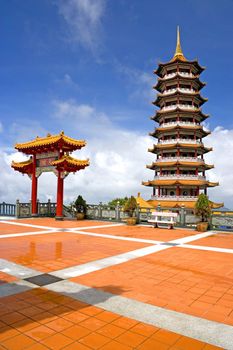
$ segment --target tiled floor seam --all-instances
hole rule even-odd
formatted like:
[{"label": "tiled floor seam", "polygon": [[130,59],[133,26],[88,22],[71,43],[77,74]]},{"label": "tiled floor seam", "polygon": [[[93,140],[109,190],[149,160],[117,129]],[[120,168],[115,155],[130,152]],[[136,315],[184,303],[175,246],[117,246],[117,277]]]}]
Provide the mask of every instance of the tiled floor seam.
[{"label": "tiled floor seam", "polygon": [[[90,304],[108,311],[157,327],[177,333],[183,336],[192,338],[215,346],[219,346],[229,350],[233,350],[233,327],[227,325],[178,312],[166,309],[123,297],[115,295],[82,285],[68,281],[62,281],[46,286],[47,289],[86,303]],[[221,334],[221,338],[216,338],[216,334]]]},{"label": "tiled floor seam", "polygon": [[58,231],[51,230],[48,230],[44,231],[38,231],[30,232],[20,233],[6,234],[2,234],[0,235],[0,239],[9,238],[21,237],[28,236],[38,235],[47,234],[55,233]]},{"label": "tiled floor seam", "polygon": [[[35,288],[39,286],[19,284],[22,282],[20,281],[15,282],[6,284],[4,286],[8,287],[4,289],[8,290],[7,289],[12,285],[15,284],[24,288],[28,288],[25,290],[30,290],[32,287]],[[182,247],[183,245],[183,248],[186,248],[186,246],[189,248],[193,249],[210,250],[214,250],[216,251],[214,247],[209,247],[197,246],[193,246],[198,248],[192,248],[192,245],[186,245],[185,243],[183,244],[181,244]],[[189,238],[189,241],[191,241],[195,240],[200,239],[200,236],[196,235],[191,237],[195,238],[194,239],[190,240],[189,237],[185,237],[185,239]],[[175,242],[178,240],[172,240],[174,241],[164,242],[163,243],[167,250],[166,244],[167,245],[169,245],[169,243]],[[225,248],[218,248],[216,248],[220,250],[219,253],[220,252],[226,253],[225,252]],[[207,236],[204,237],[208,237],[209,235],[216,234],[216,232],[209,232]],[[44,287],[48,289],[54,285],[49,285],[51,286]],[[227,250],[231,253],[232,253],[232,250],[230,249]],[[37,274],[41,274],[41,272],[37,271],[36,272]],[[76,268],[77,268],[83,265],[78,265],[77,265]],[[21,292],[20,290],[16,293],[20,293]],[[51,233],[51,231],[48,231],[48,233]],[[178,248],[179,247],[181,246],[179,244]],[[221,250],[222,249],[224,250],[222,252]],[[115,257],[111,257],[109,258],[113,258]],[[111,238],[111,235],[110,237],[107,238]],[[17,234],[16,234],[17,236],[19,235]],[[226,348],[229,349],[231,348]],[[203,238],[202,236],[201,238]],[[149,248],[148,246],[147,248]],[[142,249],[144,249],[143,247]],[[97,260],[96,262],[98,262]],[[93,263],[95,263],[94,261]],[[82,264],[84,265],[86,264]],[[60,269],[59,271],[61,271]],[[67,280],[66,282],[68,282]],[[88,289],[90,289],[89,287]],[[121,296],[120,298],[122,298]],[[203,248],[205,249],[202,249]],[[221,323],[220,324],[221,326]]]},{"label": "tiled floor seam", "polygon": [[182,244],[177,246],[180,248],[186,248],[200,250],[210,251],[224,253],[228,253],[233,254],[233,249],[222,248],[206,246],[196,245]]},{"label": "tiled floor seam", "polygon": [[50,274],[61,278],[66,279],[79,276],[100,270],[109,267],[124,263],[137,258],[149,255],[150,254],[167,249],[172,248],[171,246],[161,245],[153,245],[151,246],[142,248],[132,251],[109,257],[102,259],[96,260],[92,262],[89,262],[85,264],[74,266],[52,272]]},{"label": "tiled floor seam", "polygon": [[106,238],[108,239],[128,241],[138,242],[152,244],[158,244],[163,243],[163,241],[153,240],[137,238],[128,237],[112,235],[96,233],[81,231],[83,230],[73,230],[72,233],[96,237]]},{"label": "tiled floor seam", "polygon": [[[110,235],[87,232],[83,232],[82,230],[92,228],[102,228],[122,226],[125,224],[119,223],[115,224],[83,227],[79,232],[76,228],[64,229],[64,232],[70,232],[79,234],[105,238],[109,239],[113,239],[139,242],[151,244],[161,244],[168,245],[173,243],[175,244],[179,243],[181,248],[197,249],[201,250],[221,252],[228,253],[233,253],[233,249],[222,248],[203,246],[189,245],[184,244],[190,242],[207,237],[211,235],[215,235],[219,233],[218,231],[208,231],[204,233],[198,234],[194,236],[190,236],[179,239],[176,239],[168,242],[164,242],[155,240],[148,240],[144,239]],[[63,232],[63,228],[56,228],[44,226],[34,225],[22,223],[18,223],[5,221],[1,221],[2,223],[9,224],[18,225],[27,227],[42,228],[47,228],[47,231],[30,232],[24,233],[8,234],[0,235],[0,239],[3,238],[12,238],[16,237],[25,236],[45,234],[49,234],[59,232]]]},{"label": "tiled floor seam", "polygon": [[18,226],[29,227],[40,229],[49,230],[56,230],[56,227],[52,227],[46,226],[36,225],[25,223],[19,222],[5,221],[1,221],[1,223],[6,224]]}]

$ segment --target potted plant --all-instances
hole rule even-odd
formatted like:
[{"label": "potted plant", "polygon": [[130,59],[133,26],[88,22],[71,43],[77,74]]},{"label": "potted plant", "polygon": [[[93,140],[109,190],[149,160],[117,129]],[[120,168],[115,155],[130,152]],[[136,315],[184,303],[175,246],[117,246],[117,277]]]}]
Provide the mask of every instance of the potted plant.
[{"label": "potted plant", "polygon": [[75,208],[76,212],[76,216],[77,220],[83,220],[85,217],[87,209],[87,205],[86,202],[81,195],[79,195],[74,203]]},{"label": "potted plant", "polygon": [[124,206],[123,211],[127,213],[128,214],[128,218],[126,219],[127,225],[136,225],[137,219],[137,217],[135,215],[135,211],[137,207],[137,203],[135,197],[131,196],[126,202]]},{"label": "potted plant", "polygon": [[207,231],[209,223],[208,220],[210,218],[211,212],[211,208],[209,198],[204,194],[203,193],[198,196],[198,199],[195,205],[195,214],[202,220],[198,223],[197,224],[197,231],[202,232],[203,232]]}]

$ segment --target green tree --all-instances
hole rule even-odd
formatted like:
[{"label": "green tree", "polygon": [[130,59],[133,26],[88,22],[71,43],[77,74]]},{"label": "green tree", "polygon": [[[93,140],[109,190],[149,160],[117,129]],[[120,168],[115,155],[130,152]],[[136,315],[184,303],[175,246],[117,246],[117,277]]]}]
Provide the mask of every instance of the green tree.
[{"label": "green tree", "polygon": [[86,214],[87,209],[87,205],[86,202],[80,194],[75,201],[74,204],[75,208],[77,213],[82,213]]},{"label": "green tree", "polygon": [[128,197],[123,197],[125,198],[116,198],[112,200],[107,204],[112,207],[116,207],[118,203],[120,206],[124,206],[128,199]]},{"label": "green tree", "polygon": [[126,202],[124,206],[124,212],[127,212],[129,216],[129,217],[133,217],[135,211],[137,207],[137,202],[135,198],[136,197],[131,196]]},{"label": "green tree", "polygon": [[198,196],[198,199],[195,205],[195,214],[199,217],[201,218],[201,222],[207,222],[211,214],[211,207],[210,202],[208,198],[205,194],[204,195],[203,193]]}]

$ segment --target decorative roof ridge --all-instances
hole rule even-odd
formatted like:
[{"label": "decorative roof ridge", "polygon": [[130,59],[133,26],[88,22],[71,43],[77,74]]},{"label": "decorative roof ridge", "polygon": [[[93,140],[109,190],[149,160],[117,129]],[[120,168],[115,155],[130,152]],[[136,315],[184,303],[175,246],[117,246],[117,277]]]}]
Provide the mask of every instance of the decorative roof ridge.
[{"label": "decorative roof ridge", "polygon": [[145,166],[148,168],[156,166],[161,166],[161,164],[163,164],[167,166],[167,163],[171,164],[171,166],[174,165],[186,165],[187,163],[190,164],[200,166],[204,166],[210,169],[210,168],[214,168],[214,165],[212,164],[208,164],[204,162],[198,161],[184,160],[185,159],[179,160],[170,160],[164,161],[164,157],[162,162],[158,161],[160,160],[152,162],[151,164]]},{"label": "decorative roof ridge", "polygon": [[202,96],[200,92],[201,91],[188,92],[183,91],[176,89],[174,89],[178,91],[175,91],[169,94],[165,94],[165,96],[163,93],[159,92],[157,94],[157,98],[160,97],[164,97],[164,98],[168,97],[168,98],[176,94],[187,95],[187,96],[194,95],[200,96],[200,98],[206,101],[208,101],[208,98]]},{"label": "decorative roof ridge", "polygon": [[213,182],[207,181],[207,184],[211,187],[219,186],[219,182]]},{"label": "decorative roof ridge", "polygon": [[[179,73],[180,72],[175,72],[175,75],[170,77],[164,78],[165,77],[160,77],[158,76],[157,80],[162,81],[173,80],[171,79],[177,78],[177,76],[184,79],[198,79],[200,78],[200,74],[195,75],[191,76],[184,76]],[[154,71],[154,74],[156,74],[155,72],[157,71]]]},{"label": "decorative roof ridge", "polygon": [[58,142],[60,140],[64,140],[66,143],[71,144],[75,144],[80,146],[81,147],[85,146],[86,144],[87,143],[83,140],[77,140],[68,136],[67,137],[64,133],[64,131],[63,131],[58,134],[56,134],[52,135],[48,133],[46,137],[40,137],[38,136],[33,140],[23,143],[17,143],[15,146],[16,149],[24,149],[37,146],[41,146]]},{"label": "decorative roof ridge", "polygon": [[[187,108],[188,109],[182,108],[182,110],[179,106],[178,104],[177,107],[174,109],[168,110],[164,110],[164,111],[160,109],[155,112],[159,112],[163,114],[166,113],[177,111],[183,111],[188,112],[186,111],[193,113],[197,112],[201,112],[204,116],[205,115],[202,111],[202,109],[200,108],[196,108],[195,110],[191,110]],[[151,104],[154,104],[154,101],[152,101]]]},{"label": "decorative roof ridge", "polygon": [[87,165],[85,166],[89,165],[89,159],[84,160],[80,160],[69,155],[63,155],[61,158],[52,162],[52,165],[56,165],[60,164],[64,162],[67,162],[71,164],[78,165],[84,165],[82,166]]},{"label": "decorative roof ridge", "polygon": [[[199,111],[191,111],[193,115],[194,114],[199,113],[203,115],[206,119],[211,115],[209,114],[202,113],[204,112],[201,110],[197,110]],[[151,120],[153,120],[160,114],[161,110],[159,108],[158,110],[157,108],[156,113],[155,115],[150,117]],[[175,110],[170,110],[166,112],[169,114],[177,111],[177,109]],[[182,112],[185,113],[187,112],[185,111],[180,109],[179,111],[182,113]],[[163,111],[162,113],[164,113]]]},{"label": "decorative roof ridge", "polygon": [[16,166],[21,167],[26,166],[32,164],[33,160],[32,162],[32,158],[28,158],[30,159],[24,161],[18,162],[17,162],[13,160],[11,164],[11,166]]}]

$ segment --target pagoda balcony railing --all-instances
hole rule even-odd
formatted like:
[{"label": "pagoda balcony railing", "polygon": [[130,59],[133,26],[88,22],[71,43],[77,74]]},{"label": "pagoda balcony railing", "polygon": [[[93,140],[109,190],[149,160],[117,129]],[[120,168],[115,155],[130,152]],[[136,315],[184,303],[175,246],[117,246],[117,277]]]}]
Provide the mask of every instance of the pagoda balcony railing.
[{"label": "pagoda balcony railing", "polygon": [[163,79],[168,79],[176,76],[178,74],[176,72],[174,73],[167,74],[163,76]]},{"label": "pagoda balcony railing", "polygon": [[161,110],[161,111],[165,111],[174,110],[178,108],[186,110],[190,110],[195,111],[199,109],[199,108],[196,107],[191,105],[183,104],[174,104],[176,105],[166,106],[162,107]]},{"label": "pagoda balcony railing", "polygon": [[180,71],[179,70],[178,74],[183,77],[194,77],[194,74]]},{"label": "pagoda balcony railing", "polygon": [[191,157],[182,157],[176,156],[178,157],[169,157],[159,158],[155,161],[158,163],[163,162],[175,161],[179,161],[182,160],[180,161],[193,162],[199,162],[204,163],[204,160],[200,159],[201,158]]},{"label": "pagoda balcony railing", "polygon": [[161,179],[162,180],[170,179],[174,179],[187,180],[185,179],[192,180],[204,180],[207,178],[204,176],[197,175],[183,174],[171,174],[167,175],[159,175],[154,177],[155,180]]},{"label": "pagoda balcony railing", "polygon": [[172,89],[166,90],[162,93],[159,95],[169,95],[175,93],[173,92],[178,92],[191,93],[189,94],[195,93],[195,90],[186,88],[174,88]]},{"label": "pagoda balcony railing", "polygon": [[178,139],[161,140],[158,141],[158,144],[175,144],[179,143],[198,144],[202,144],[202,142],[198,140],[190,139],[180,139],[176,138]]},{"label": "pagoda balcony railing", "polygon": [[163,79],[169,79],[176,76],[177,75],[181,76],[182,77],[193,77],[195,76],[191,73],[183,72],[173,72],[175,73],[170,73],[163,76]]},{"label": "pagoda balcony railing", "polygon": [[201,124],[199,124],[194,122],[184,121],[176,121],[172,122],[163,123],[158,127],[162,127],[164,128],[172,126],[180,125],[181,126],[196,126]]},{"label": "pagoda balcony railing", "polygon": [[151,198],[153,200],[159,200],[164,201],[162,200],[166,201],[170,200],[179,201],[196,201],[198,197],[196,196],[174,196],[164,195],[160,196],[156,195],[152,195]]}]

